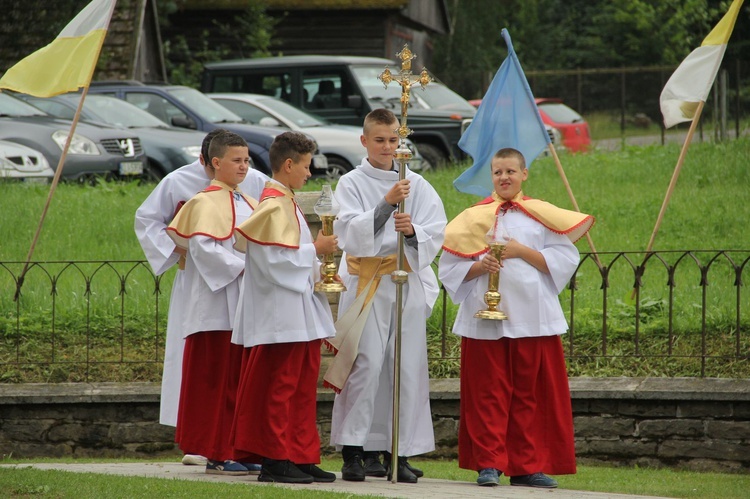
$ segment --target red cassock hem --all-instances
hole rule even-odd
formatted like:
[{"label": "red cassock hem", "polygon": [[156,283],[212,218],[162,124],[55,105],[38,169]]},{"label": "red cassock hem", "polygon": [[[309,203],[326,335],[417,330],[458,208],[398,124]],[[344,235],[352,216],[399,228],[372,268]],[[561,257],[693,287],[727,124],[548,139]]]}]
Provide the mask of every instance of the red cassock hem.
[{"label": "red cassock hem", "polygon": [[562,345],[559,335],[529,338],[490,340],[462,339],[461,362],[461,398],[459,436],[459,466],[465,469],[478,470],[491,467],[499,470],[509,477],[541,472],[553,475],[572,474],[576,472],[575,449],[571,401]]},{"label": "red cassock hem", "polygon": [[244,358],[231,437],[233,443],[238,452],[246,452],[272,459],[289,460],[298,464],[320,463],[320,439],[317,428],[317,414],[316,409],[317,383],[320,365],[320,340],[304,342],[258,345],[251,348]]},{"label": "red cassock hem", "polygon": [[224,460],[233,459],[237,457],[230,443],[230,433],[242,360],[243,347],[230,343],[231,331],[212,331],[192,334],[186,338],[183,359],[182,380],[175,440],[183,452],[202,455],[213,460]]}]

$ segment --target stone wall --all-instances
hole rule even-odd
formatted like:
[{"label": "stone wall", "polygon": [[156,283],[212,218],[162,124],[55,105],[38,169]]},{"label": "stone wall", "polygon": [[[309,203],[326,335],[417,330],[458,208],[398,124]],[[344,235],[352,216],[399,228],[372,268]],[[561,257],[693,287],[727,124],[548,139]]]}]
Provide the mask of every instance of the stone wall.
[{"label": "stone wall", "polygon": [[[576,436],[576,451],[580,463],[604,462],[613,464],[745,472],[750,472],[750,380],[701,379],[597,378],[575,378],[570,381]],[[158,425],[159,383],[113,383],[81,384],[46,384],[0,385],[0,457],[105,457],[174,456],[178,452],[173,442],[173,428]],[[459,380],[431,380],[433,422],[437,445],[432,457],[455,457],[459,414]],[[328,444],[333,393],[322,389],[318,397],[318,421],[324,453],[334,452]]]}]

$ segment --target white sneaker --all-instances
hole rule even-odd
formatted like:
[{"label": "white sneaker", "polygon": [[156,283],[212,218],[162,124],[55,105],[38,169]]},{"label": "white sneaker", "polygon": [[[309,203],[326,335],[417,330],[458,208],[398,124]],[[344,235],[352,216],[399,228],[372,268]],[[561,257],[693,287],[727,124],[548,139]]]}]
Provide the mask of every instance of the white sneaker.
[{"label": "white sneaker", "polygon": [[182,459],[182,465],[198,465],[205,466],[207,463],[207,458],[203,456],[199,455],[191,454],[185,454]]}]

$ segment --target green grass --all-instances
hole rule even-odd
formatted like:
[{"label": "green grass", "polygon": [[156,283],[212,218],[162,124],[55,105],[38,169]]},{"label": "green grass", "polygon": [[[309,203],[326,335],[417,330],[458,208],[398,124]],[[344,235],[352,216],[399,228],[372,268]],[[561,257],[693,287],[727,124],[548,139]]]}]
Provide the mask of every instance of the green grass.
[{"label": "green grass", "polygon": [[[149,267],[135,263],[120,263],[104,266],[98,263],[46,264],[28,272],[20,302],[13,302],[14,280],[21,268],[47,196],[47,186],[0,182],[0,196],[13,215],[0,218],[0,234],[7,234],[0,245],[0,365],[0,382],[41,381],[79,381],[158,380],[168,300],[174,269],[163,276],[160,282],[159,318],[155,321],[154,282]],[[727,360],[738,346],[741,352],[750,351],[748,315],[750,294],[742,291],[740,305],[744,315],[738,332],[735,319],[737,296],[732,265],[723,257],[711,264],[706,300],[707,337],[704,345],[701,336],[701,268],[713,254],[699,253],[682,261],[675,274],[673,338],[669,338],[667,271],[680,255],[666,253],[664,265],[653,262],[646,270],[640,297],[639,350],[635,349],[635,305],[630,296],[634,280],[632,266],[620,257],[608,275],[607,352],[609,358],[587,359],[586,355],[603,355],[601,332],[602,316],[602,278],[592,259],[584,263],[578,274],[573,340],[577,357],[569,356],[571,375],[694,376],[700,374],[700,351],[721,357],[707,362],[707,376],[750,377],[750,363],[745,359]],[[598,252],[643,251],[647,245],[679,154],[679,145],[627,147],[620,151],[560,156],[561,162],[581,210],[597,217],[591,236]],[[691,146],[653,249],[658,250],[745,250],[732,256],[738,266],[750,253],[746,224],[750,217],[750,170],[746,165],[750,152],[750,138],[719,144],[697,143]],[[90,185],[62,184],[55,195],[33,261],[138,260],[144,259],[133,230],[133,214],[154,186],[133,182]],[[533,162],[523,192],[566,208],[573,207],[552,158],[546,156]],[[431,374],[437,378],[458,374],[458,338],[448,333],[443,346],[440,328],[442,305],[438,305],[429,322],[430,356],[450,359],[431,361]],[[452,181],[468,166],[464,164],[424,174],[441,195],[449,220],[480,198],[454,191]],[[560,297],[567,312],[571,295],[568,289]],[[449,302],[446,311],[450,324],[457,308]],[[305,190],[318,190],[324,181],[312,180]],[[87,359],[101,363],[87,373],[84,364]],[[600,255],[606,265],[618,258],[616,254]],[[582,253],[590,250],[584,238],[577,244]],[[643,255],[630,255],[633,265],[639,264]],[[7,363],[16,361],[41,363],[35,366]],[[56,365],[46,366],[54,351]],[[49,315],[53,302],[57,310],[54,318]]]},{"label": "green grass", "polygon": [[[55,471],[37,471],[23,467],[23,463],[42,462],[123,462],[123,460],[2,460],[1,464],[18,464],[21,468],[14,469],[0,468],[0,489],[6,498],[70,498],[81,499],[105,497],[112,498],[149,497],[226,497],[301,498],[305,497],[324,498],[354,497],[346,494],[301,490],[249,487],[242,482],[227,484],[133,477],[122,477],[90,473],[84,474]],[[562,489],[627,494],[652,495],[677,498],[736,499],[745,498],[750,484],[750,476],[745,474],[713,473],[632,467],[579,466],[577,474],[556,477]],[[424,470],[426,476],[473,483],[476,479],[476,472],[459,469],[455,460],[415,460],[409,461]],[[321,467],[330,470],[340,470],[341,459],[324,459]],[[496,491],[502,497],[502,488],[507,486],[507,478],[501,478],[501,487]]]}]

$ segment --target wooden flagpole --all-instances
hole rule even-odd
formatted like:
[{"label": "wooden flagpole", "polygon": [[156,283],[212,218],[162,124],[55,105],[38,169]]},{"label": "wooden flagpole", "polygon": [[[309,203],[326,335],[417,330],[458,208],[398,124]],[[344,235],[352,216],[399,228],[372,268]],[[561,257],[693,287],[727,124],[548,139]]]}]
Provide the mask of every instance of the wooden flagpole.
[{"label": "wooden flagpole", "polygon": [[[548,147],[555,161],[556,166],[563,182],[572,204],[575,210],[580,213],[581,212],[566,176],[558,155],[553,144],[549,142]],[[592,239],[588,231],[585,236],[599,268],[601,269],[602,265],[600,261]]]},{"label": "wooden flagpole", "polygon": [[696,110],[694,119],[693,119],[684,143],[683,144],[679,157],[659,213],[646,250],[647,255],[651,252],[657,234],[670,199],[678,178],[686,156],[687,150],[697,127],[705,102],[700,101]]},{"label": "wooden flagpole", "polygon": [[[685,159],[688,148],[697,127],[705,102],[700,100],[686,138],[684,142],[675,168],[666,193],[652,233],[646,249],[646,253],[644,258],[648,258],[653,246],[662,221]],[[635,296],[636,290],[634,289],[631,295],[632,300]]]},{"label": "wooden flagpole", "polygon": [[17,282],[16,291],[14,297],[14,301],[18,300],[21,288],[37,243],[53,196],[60,179],[71,141],[78,123],[82,109],[83,103],[88,90],[88,85],[83,90],[66,142],[56,168],[55,172],[44,208],[22,270]]},{"label": "wooden flagpole", "polygon": [[[24,265],[16,284],[16,291],[14,297],[14,301],[19,300],[22,285],[26,274],[42,229],[53,195],[60,180],[65,160],[74,134],[78,123],[86,95],[94,74],[96,67],[106,35],[101,38],[96,54],[96,61],[92,66],[87,79],[88,84],[84,86],[78,106],[74,117],[72,121],[71,127],[51,184],[49,193]],[[113,1],[110,6],[107,25],[105,29],[108,31],[109,24],[117,1]]]}]

